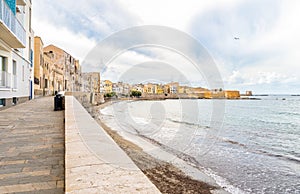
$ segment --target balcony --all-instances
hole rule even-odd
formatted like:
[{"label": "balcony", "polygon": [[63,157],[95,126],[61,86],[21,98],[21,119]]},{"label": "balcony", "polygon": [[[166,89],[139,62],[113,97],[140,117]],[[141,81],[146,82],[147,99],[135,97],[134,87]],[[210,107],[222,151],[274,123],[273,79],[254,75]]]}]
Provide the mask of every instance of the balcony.
[{"label": "balcony", "polygon": [[11,86],[11,74],[7,72],[3,71],[0,71],[0,88],[10,88]]},{"label": "balcony", "polygon": [[0,0],[0,39],[4,40],[11,48],[25,48],[26,42],[26,34],[25,30],[23,26],[19,21],[11,10],[6,3],[5,0]]}]

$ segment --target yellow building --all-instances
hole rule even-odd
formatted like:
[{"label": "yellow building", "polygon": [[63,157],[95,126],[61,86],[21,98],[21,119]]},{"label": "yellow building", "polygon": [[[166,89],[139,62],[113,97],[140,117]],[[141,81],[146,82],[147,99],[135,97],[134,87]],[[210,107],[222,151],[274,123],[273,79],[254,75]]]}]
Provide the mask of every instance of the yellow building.
[{"label": "yellow building", "polygon": [[226,90],[225,93],[225,98],[230,99],[236,99],[240,98],[240,92],[236,90]]},{"label": "yellow building", "polygon": [[179,94],[183,94],[186,93],[186,86],[179,86],[178,91]]},{"label": "yellow building", "polygon": [[39,96],[43,95],[43,87],[44,83],[43,72],[44,72],[43,67],[44,66],[43,61],[43,42],[41,38],[39,37],[34,37],[34,94],[35,96]]},{"label": "yellow building", "polygon": [[210,91],[205,91],[204,94],[204,98],[209,99],[213,98],[212,97],[212,92]]},{"label": "yellow building", "polygon": [[104,80],[104,92],[105,94],[112,93],[113,92],[112,87],[113,83],[109,80]]},{"label": "yellow building", "polygon": [[157,93],[158,95],[163,94],[164,94],[164,89],[162,85],[157,85]]},{"label": "yellow building", "polygon": [[147,83],[149,84],[145,84],[143,89],[143,93],[146,94],[158,94],[158,85],[156,84]]}]

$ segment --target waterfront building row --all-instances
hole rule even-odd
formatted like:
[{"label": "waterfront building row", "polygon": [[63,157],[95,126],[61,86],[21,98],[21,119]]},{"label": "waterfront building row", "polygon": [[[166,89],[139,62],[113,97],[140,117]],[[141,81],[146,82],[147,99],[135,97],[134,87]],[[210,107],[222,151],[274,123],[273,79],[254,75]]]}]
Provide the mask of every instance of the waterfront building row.
[{"label": "waterfront building row", "polygon": [[[205,88],[199,87],[182,86],[177,82],[173,82],[165,84],[148,83],[146,84],[134,84],[132,85],[127,83],[121,82],[114,83],[109,80],[100,80],[100,74],[98,73],[99,79],[94,84],[94,90],[85,89],[86,92],[95,92],[95,93],[99,92],[105,96],[110,97],[129,97],[133,91],[137,91],[141,93],[141,97],[152,98],[150,97],[157,98],[159,97],[164,98],[192,98],[221,99],[225,98],[228,99],[236,99],[240,98],[240,92],[237,90],[228,90],[216,89],[210,90]],[[97,83],[100,83],[97,87]]]}]

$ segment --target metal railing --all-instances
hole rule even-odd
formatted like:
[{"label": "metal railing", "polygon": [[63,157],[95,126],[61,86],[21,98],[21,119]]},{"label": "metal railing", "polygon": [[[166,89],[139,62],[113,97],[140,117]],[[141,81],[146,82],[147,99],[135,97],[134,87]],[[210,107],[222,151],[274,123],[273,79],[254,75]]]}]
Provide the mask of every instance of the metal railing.
[{"label": "metal railing", "polygon": [[3,71],[0,71],[0,87],[3,88],[10,88],[11,86],[11,74],[7,72]]},{"label": "metal railing", "polygon": [[4,0],[0,0],[0,22],[3,22],[8,29],[16,36],[23,45],[26,45],[26,34],[25,30],[23,26],[20,22],[16,17],[7,4]]}]

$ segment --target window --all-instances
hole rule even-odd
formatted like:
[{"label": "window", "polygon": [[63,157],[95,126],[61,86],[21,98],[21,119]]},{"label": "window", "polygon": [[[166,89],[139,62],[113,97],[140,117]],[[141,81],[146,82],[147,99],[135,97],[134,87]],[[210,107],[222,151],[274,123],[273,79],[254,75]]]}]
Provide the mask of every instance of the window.
[{"label": "window", "polygon": [[5,106],[5,99],[0,99],[0,107]]},{"label": "window", "polygon": [[2,71],[6,72],[7,70],[7,58],[2,56],[0,56],[0,60],[1,70]]},{"label": "window", "polygon": [[8,67],[7,66],[7,58],[2,56],[0,56],[0,87],[7,87],[10,85],[8,84],[9,74],[7,72]]},{"label": "window", "polygon": [[13,104],[16,105],[17,103],[17,99],[18,98],[14,97],[12,99]]},{"label": "window", "polygon": [[48,79],[45,79],[45,88],[48,88]]},{"label": "window", "polygon": [[24,64],[22,67],[22,81],[24,81],[25,77],[25,75]]},{"label": "window", "polygon": [[13,60],[13,75],[17,75],[17,64],[15,60]]},{"label": "window", "polygon": [[[31,37],[29,37],[29,43],[28,41],[29,45],[27,46],[29,46],[29,50],[31,49]],[[31,62],[31,52],[29,51],[28,55],[28,58]],[[28,17],[31,18],[31,17],[32,16]],[[30,28],[31,30],[31,27]],[[29,29],[29,31],[30,31],[30,30]]]},{"label": "window", "polygon": [[40,66],[43,67],[43,62],[42,57],[43,57],[41,53],[40,56]]},{"label": "window", "polygon": [[14,59],[13,62],[13,89],[17,89],[17,63]]}]

